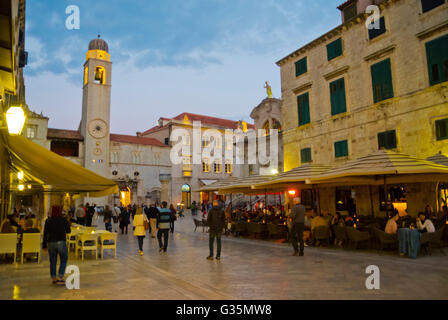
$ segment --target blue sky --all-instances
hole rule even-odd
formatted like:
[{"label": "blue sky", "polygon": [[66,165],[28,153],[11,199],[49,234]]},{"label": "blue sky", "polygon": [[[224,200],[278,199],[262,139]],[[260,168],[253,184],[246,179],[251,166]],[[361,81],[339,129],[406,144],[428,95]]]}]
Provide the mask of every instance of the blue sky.
[{"label": "blue sky", "polygon": [[[27,16],[26,49],[29,53],[28,65],[25,69],[27,102],[31,109],[50,117],[49,126],[55,128],[77,129],[81,116],[83,66],[89,41],[99,34],[108,42],[113,66],[112,77],[111,130],[115,133],[134,134],[154,126],[158,118],[174,116],[184,111],[239,120],[250,120],[249,113],[266,95],[263,81],[270,81],[275,97],[281,98],[280,71],[275,62],[339,24],[341,20],[339,12],[336,8],[343,0],[135,0],[131,1],[119,0],[42,0],[27,2]],[[70,5],[77,5],[80,10],[80,30],[67,30],[64,23],[68,16],[64,10]]]}]

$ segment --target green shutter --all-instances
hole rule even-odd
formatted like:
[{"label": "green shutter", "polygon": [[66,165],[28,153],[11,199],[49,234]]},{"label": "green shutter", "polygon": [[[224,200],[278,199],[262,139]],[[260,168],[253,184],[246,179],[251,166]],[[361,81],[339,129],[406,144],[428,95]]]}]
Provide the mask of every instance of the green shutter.
[{"label": "green shutter", "polygon": [[444,119],[435,121],[436,131],[436,136],[437,140],[441,140],[448,139],[448,118]]},{"label": "green shutter", "polygon": [[296,62],[295,65],[296,77],[307,72],[307,57],[304,58]]},{"label": "green shutter", "polygon": [[328,61],[329,61],[341,55],[342,55],[342,38],[340,38],[336,40],[327,45],[327,55]]},{"label": "green shutter", "polygon": [[430,83],[431,86],[448,80],[448,34],[441,37],[426,43],[426,47],[428,68]]},{"label": "green shutter", "polygon": [[348,156],[348,144],[347,140],[342,140],[344,141],[339,141],[334,143],[335,153],[335,157],[341,157]]},{"label": "green shutter", "polygon": [[298,111],[298,118],[299,126],[306,124],[310,122],[309,101],[309,95],[310,94],[306,93],[297,97]]},{"label": "green shutter", "polygon": [[303,163],[307,163],[311,162],[311,148],[305,148],[301,150],[301,162]]},{"label": "green shutter", "polygon": [[346,106],[345,85],[344,78],[342,78],[330,83],[331,108],[331,114],[334,115],[346,112]]},{"label": "green shutter", "polygon": [[394,97],[393,89],[391,69],[390,58],[382,61],[371,66],[372,86],[374,99],[374,103],[387,99]]}]

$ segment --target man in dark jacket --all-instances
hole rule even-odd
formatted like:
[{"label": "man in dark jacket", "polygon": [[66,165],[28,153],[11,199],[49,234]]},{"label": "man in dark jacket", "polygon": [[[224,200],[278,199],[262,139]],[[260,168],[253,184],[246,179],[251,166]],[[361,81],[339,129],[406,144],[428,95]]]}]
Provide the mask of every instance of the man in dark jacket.
[{"label": "man in dark jacket", "polygon": [[207,224],[209,227],[209,243],[210,255],[206,258],[209,260],[213,260],[214,242],[215,237],[217,241],[217,252],[216,259],[220,261],[221,249],[221,237],[223,229],[225,226],[225,213],[219,205],[219,201],[215,200],[213,202],[213,208],[209,211],[207,219]]},{"label": "man in dark jacket", "polygon": [[[304,256],[304,243],[303,236],[306,207],[301,204],[301,198],[294,198],[293,202],[294,206],[291,211],[290,216],[290,220],[292,224],[291,228],[290,237],[294,250],[294,254],[292,255],[297,255],[299,252],[299,256]],[[300,253],[298,247],[298,242],[300,242]]]},{"label": "man in dark jacket", "polygon": [[155,203],[152,203],[150,207],[145,212],[150,223],[150,228],[149,232],[151,233],[152,238],[155,238],[156,236],[156,229],[157,219],[159,212],[159,211],[157,208]]}]

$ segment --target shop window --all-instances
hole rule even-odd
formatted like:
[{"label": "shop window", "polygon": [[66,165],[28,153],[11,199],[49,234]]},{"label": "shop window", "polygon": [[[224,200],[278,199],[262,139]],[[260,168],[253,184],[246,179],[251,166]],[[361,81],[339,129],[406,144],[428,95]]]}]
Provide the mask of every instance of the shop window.
[{"label": "shop window", "polygon": [[350,189],[342,189],[338,188],[337,187],[335,196],[336,206],[336,211],[347,211],[351,213],[352,213],[356,212],[355,203],[353,198],[352,197],[352,190]]},{"label": "shop window", "polygon": [[[402,186],[388,186],[387,189],[387,208],[389,212],[392,212],[394,208],[392,203],[405,203],[406,201],[406,191],[404,187]],[[380,211],[386,211],[386,207],[385,196],[384,188],[383,186],[379,188]]]}]

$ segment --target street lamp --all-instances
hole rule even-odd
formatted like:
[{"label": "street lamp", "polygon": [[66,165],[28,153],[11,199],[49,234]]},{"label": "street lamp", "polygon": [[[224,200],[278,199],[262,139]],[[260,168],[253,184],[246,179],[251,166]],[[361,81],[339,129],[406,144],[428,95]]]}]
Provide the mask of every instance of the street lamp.
[{"label": "street lamp", "polygon": [[14,107],[10,107],[6,113],[6,120],[9,134],[12,135],[20,135],[22,131],[25,121],[26,117],[23,110],[20,106],[12,106]]},{"label": "street lamp", "polygon": [[279,170],[275,168],[271,170],[271,174],[273,175],[277,175],[279,172],[277,171]]}]

